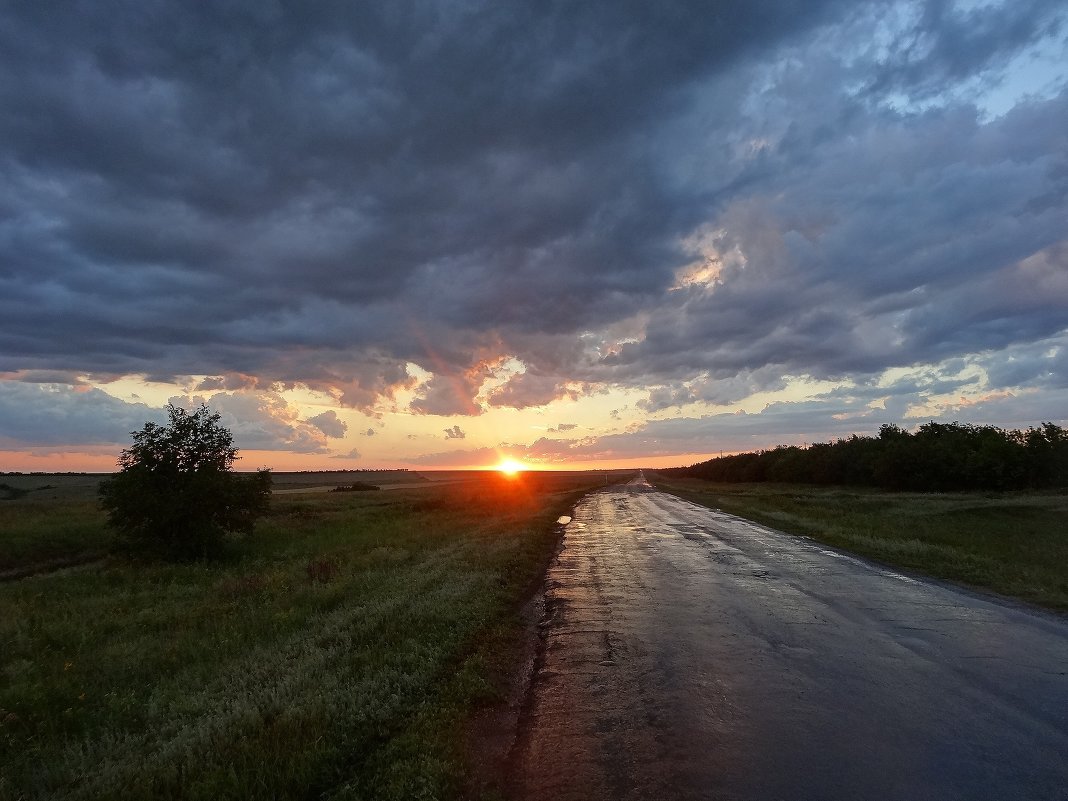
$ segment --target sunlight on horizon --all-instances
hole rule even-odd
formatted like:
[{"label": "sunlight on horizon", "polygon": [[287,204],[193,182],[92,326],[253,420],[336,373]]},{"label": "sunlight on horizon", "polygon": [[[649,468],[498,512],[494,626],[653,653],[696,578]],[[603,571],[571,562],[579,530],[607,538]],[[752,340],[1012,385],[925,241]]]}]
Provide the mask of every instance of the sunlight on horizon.
[{"label": "sunlight on horizon", "polygon": [[505,458],[497,465],[495,469],[507,476],[514,476],[520,472],[526,471],[530,469],[527,465],[515,459]]}]

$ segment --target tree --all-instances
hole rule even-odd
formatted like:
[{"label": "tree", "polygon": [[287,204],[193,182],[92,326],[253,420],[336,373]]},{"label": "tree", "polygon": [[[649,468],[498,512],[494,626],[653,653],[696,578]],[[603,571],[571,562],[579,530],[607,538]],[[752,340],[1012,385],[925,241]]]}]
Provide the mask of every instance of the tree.
[{"label": "tree", "polygon": [[100,485],[99,496],[110,523],[131,546],[170,558],[182,559],[207,557],[218,554],[228,533],[252,533],[255,519],[267,511],[271,482],[269,469],[249,475],[238,475],[231,470],[238,453],[230,431],[219,424],[220,416],[203,404],[193,413],[168,404],[169,426],[148,422],[141,431],[132,432],[133,444],[119,457],[120,472]]}]

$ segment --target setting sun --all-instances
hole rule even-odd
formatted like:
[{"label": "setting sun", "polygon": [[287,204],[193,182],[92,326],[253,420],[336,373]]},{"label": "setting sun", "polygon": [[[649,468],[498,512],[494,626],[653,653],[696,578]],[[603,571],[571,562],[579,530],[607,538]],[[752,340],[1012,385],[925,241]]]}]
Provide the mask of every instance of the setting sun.
[{"label": "setting sun", "polygon": [[504,459],[497,465],[496,470],[508,476],[513,476],[522,471],[526,470],[527,466],[516,460],[508,458],[510,459]]}]

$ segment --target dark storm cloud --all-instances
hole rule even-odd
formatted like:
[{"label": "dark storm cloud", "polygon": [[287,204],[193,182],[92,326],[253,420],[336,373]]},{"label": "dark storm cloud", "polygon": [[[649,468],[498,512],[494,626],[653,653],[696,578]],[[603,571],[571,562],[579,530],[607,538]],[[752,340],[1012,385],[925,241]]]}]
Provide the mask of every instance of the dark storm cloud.
[{"label": "dark storm cloud", "polygon": [[[1054,336],[1068,327],[1064,218],[1068,209],[1068,95],[1037,97],[992,120],[969,103],[967,85],[997,85],[1007,64],[1038,42],[1064,36],[1064,10],[1055,2],[964,4],[769,0],[707,4],[679,2],[315,4],[311,6],[101,2],[60,13],[47,4],[8,4],[0,16],[0,371],[206,377],[194,391],[258,397],[244,417],[285,423],[251,432],[254,441],[320,451],[330,430],[287,418],[269,393],[301,383],[364,410],[414,384],[408,361],[434,373],[411,406],[419,414],[477,414],[476,394],[508,355],[527,367],[485,398],[488,405],[529,406],[608,384],[651,388],[647,412],[695,401],[718,404],[781,385],[784,374],[834,378],[974,353],[993,353]],[[707,278],[674,287],[679,270],[703,262]]]},{"label": "dark storm cloud", "polygon": [[[413,324],[448,333],[458,328],[569,332],[626,313],[663,287],[679,258],[673,243],[692,215],[658,176],[657,153],[644,139],[686,86],[754,51],[819,23],[833,3],[643,4],[395,4],[377,8],[338,3],[280,9],[256,3],[214,5],[90,3],[69,14],[32,3],[6,7],[0,18],[0,88],[4,226],[0,254],[3,370],[24,367],[184,374],[241,372],[281,381],[304,380],[382,389],[366,371],[369,351],[377,351],[370,372],[428,354]],[[299,346],[311,350],[305,371],[280,363],[275,351]]]},{"label": "dark storm cloud", "polygon": [[787,384],[781,373],[775,366],[766,366],[756,371],[743,371],[717,378],[705,374],[693,381],[653,387],[645,400],[638,401],[637,406],[644,411],[652,413],[692,403],[701,402],[716,405],[727,405],[750,396],[756,392],[780,390]]},{"label": "dark storm cloud", "polygon": [[1000,119],[980,125],[973,111],[932,111],[918,117],[858,120],[839,137],[820,146],[820,159],[784,163],[764,188],[728,202],[711,223],[718,231],[708,249],[721,268],[715,283],[679,288],[652,318],[644,341],[626,345],[606,365],[625,374],[684,379],[705,369],[721,380],[770,366],[785,374],[832,378],[995,349],[1054,335],[1068,326],[1068,283],[1063,221],[1068,205],[1061,174],[1068,155],[1062,133],[1068,126],[1068,96],[1017,108]]}]

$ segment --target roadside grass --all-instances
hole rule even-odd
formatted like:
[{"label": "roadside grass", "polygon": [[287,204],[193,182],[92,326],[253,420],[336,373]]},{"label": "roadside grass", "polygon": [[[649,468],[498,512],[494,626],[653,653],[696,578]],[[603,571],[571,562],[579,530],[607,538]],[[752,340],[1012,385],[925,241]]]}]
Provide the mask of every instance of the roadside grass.
[{"label": "roadside grass", "polygon": [[718,508],[794,534],[800,534],[896,566],[1010,596],[1054,610],[1068,611],[1068,496],[1064,493],[895,493],[877,490],[766,484],[718,484],[695,479],[670,479],[654,475],[650,477],[657,487],[704,506]]},{"label": "roadside grass", "polygon": [[[517,605],[537,581],[558,540],[552,522],[600,477],[527,475],[511,481],[490,474],[464,485],[377,493],[326,493],[278,498],[252,538],[234,544],[231,558],[221,563],[157,564],[112,557],[81,569],[37,574],[0,585],[0,799],[449,798],[460,794],[465,779],[462,729],[471,709],[498,698],[491,671],[519,625]],[[22,528],[22,540],[47,529],[47,516],[18,500],[18,511],[37,521]]]}]

